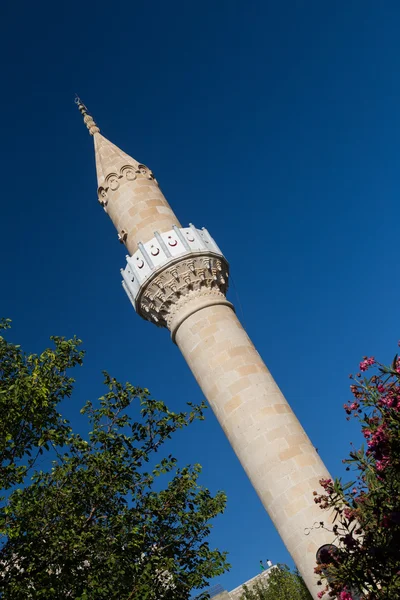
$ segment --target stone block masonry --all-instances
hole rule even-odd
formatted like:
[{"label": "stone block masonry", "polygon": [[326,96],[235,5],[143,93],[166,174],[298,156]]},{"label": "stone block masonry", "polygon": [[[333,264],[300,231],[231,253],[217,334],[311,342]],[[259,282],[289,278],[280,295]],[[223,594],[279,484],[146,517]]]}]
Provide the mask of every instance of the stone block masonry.
[{"label": "stone block masonry", "polygon": [[178,220],[161,191],[150,169],[129,157],[103,137],[99,132],[94,135],[95,145],[96,165],[98,177],[98,198],[111,219],[118,233],[119,240],[126,245],[131,255],[136,251],[139,242],[145,242],[153,237],[155,229],[161,232],[170,230],[174,224],[179,226]]},{"label": "stone block masonry", "polygon": [[317,551],[330,537],[326,531],[318,527],[311,529],[322,520],[322,512],[313,500],[313,490],[318,489],[320,477],[330,477],[319,456],[236,316],[232,309],[225,305],[214,305],[195,312],[182,323],[175,334],[176,342],[219,421],[235,452],[309,588],[316,596],[317,590],[314,572]]}]

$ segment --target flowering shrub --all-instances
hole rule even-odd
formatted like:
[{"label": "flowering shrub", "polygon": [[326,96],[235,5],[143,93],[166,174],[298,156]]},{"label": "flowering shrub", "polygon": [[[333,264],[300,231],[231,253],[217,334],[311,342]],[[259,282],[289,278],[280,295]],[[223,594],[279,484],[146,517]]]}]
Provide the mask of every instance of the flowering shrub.
[{"label": "flowering shrub", "polygon": [[316,569],[321,576],[321,585],[326,584],[318,596],[336,597],[342,600],[385,600],[400,598],[400,358],[396,355],[391,366],[384,366],[371,357],[365,357],[360,364],[360,371],[356,376],[351,375],[353,400],[344,406],[348,420],[353,417],[359,421],[366,444],[351,452],[349,458],[343,461],[356,472],[356,480],[345,485],[339,480],[324,479],[320,482],[324,490],[322,494],[314,493],[314,500],[324,510],[333,510],[334,516],[333,532],[336,536],[335,545],[330,548]]}]

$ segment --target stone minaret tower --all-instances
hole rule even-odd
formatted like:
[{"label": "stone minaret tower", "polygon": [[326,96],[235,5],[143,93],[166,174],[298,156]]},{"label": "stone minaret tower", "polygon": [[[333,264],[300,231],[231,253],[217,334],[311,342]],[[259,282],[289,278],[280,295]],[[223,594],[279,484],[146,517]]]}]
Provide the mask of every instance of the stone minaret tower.
[{"label": "stone minaret tower", "polygon": [[161,191],[151,170],[128,155],[103,137],[86,108],[77,97],[76,102],[94,142],[98,187],[98,200],[116,228],[119,240],[128,251],[126,268],[122,269],[122,285],[136,312],[143,318],[159,327],[170,329],[173,343],[177,344],[214,412],[257,493],[314,597],[318,590],[314,573],[317,549],[332,540],[331,536],[318,523],[326,517],[313,500],[313,490],[318,489],[320,477],[330,477],[319,456],[236,316],[233,305],[226,299],[229,277],[229,264],[207,229],[198,229],[193,225],[182,227]]}]

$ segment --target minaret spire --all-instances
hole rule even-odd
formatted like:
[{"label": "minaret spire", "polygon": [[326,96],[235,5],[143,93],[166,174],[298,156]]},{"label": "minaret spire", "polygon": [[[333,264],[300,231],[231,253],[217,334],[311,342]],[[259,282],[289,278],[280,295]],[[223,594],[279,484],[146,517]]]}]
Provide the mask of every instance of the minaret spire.
[{"label": "minaret spire", "polygon": [[140,244],[152,238],[156,230],[161,233],[169,232],[175,226],[180,227],[179,222],[161,191],[151,170],[147,167],[130,156],[103,136],[87,108],[77,95],[75,102],[94,141],[94,145],[98,190],[98,199],[117,229],[119,242],[124,243],[131,256],[137,250]]},{"label": "minaret spire", "polygon": [[90,135],[94,136],[93,135],[100,132],[99,128],[96,124],[92,116],[88,114],[88,110],[86,106],[82,102],[78,95],[75,96],[75,102],[77,106],[83,117],[83,119],[89,131]]}]

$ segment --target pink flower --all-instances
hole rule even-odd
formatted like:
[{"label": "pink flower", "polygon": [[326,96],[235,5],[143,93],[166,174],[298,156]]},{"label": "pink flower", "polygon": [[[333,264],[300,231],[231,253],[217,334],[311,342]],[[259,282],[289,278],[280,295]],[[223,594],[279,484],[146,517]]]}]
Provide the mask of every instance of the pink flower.
[{"label": "pink flower", "polygon": [[359,367],[361,371],[365,371],[369,369],[368,368],[374,364],[375,364],[375,360],[374,357],[368,357],[370,358],[365,357],[363,361],[360,363]]},{"label": "pink flower", "polygon": [[347,590],[345,587],[340,594],[339,598],[341,599],[339,600],[353,600],[352,596],[351,595]]},{"label": "pink flower", "polygon": [[381,405],[391,408],[397,405],[397,399],[395,398],[391,395],[387,395],[386,397],[381,399],[380,402]]},{"label": "pink flower", "polygon": [[376,460],[376,467],[377,471],[383,471],[386,467],[390,465],[390,457],[386,455],[383,455],[381,460]]},{"label": "pink flower", "polygon": [[360,406],[358,402],[355,401],[350,404],[345,404],[343,405],[346,412],[346,413],[350,415],[352,411],[357,411],[359,407]]},{"label": "pink flower", "polygon": [[333,490],[333,484],[332,479],[328,478],[330,479],[321,479],[319,483],[325,490],[328,494],[332,494]]},{"label": "pink flower", "polygon": [[323,591],[322,591],[318,593],[317,596],[319,599],[323,598],[325,592]]},{"label": "pink flower", "polygon": [[343,512],[345,517],[345,518],[349,520],[353,518],[353,511],[349,508],[345,507]]}]

